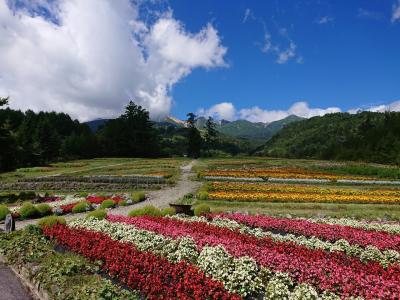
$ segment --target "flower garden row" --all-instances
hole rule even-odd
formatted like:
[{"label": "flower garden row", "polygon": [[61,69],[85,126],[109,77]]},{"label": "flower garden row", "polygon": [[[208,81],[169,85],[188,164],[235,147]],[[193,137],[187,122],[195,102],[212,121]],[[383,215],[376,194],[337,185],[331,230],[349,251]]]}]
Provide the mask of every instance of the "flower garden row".
[{"label": "flower garden row", "polygon": [[208,185],[208,198],[212,200],[255,202],[324,202],[329,203],[333,202],[346,203],[376,203],[393,204],[400,203],[400,190],[392,189],[366,190],[353,189],[325,188],[309,186],[255,183],[219,182],[213,182]]},{"label": "flower garden row", "polygon": [[40,217],[53,214],[58,215],[62,215],[72,213],[79,213],[101,208],[113,208],[117,206],[124,206],[133,204],[144,200],[146,195],[142,192],[136,192],[130,196],[125,194],[121,195],[103,196],[90,195],[86,197],[78,197],[69,195],[65,196],[54,196],[41,198],[40,203],[38,204],[34,204],[30,202],[26,202],[21,206],[12,206],[8,207],[4,205],[0,205],[0,220],[5,219],[6,215],[10,213],[17,219],[28,219]]},{"label": "flower garden row", "polygon": [[400,282],[400,235],[377,229],[373,223],[368,230],[357,225],[348,226],[296,219],[287,219],[235,214],[220,214],[203,217],[155,217],[147,216],[129,217],[110,215],[104,220],[90,218],[74,220],[67,225],[58,224],[44,229],[45,235],[55,240],[61,245],[92,260],[101,260],[103,270],[149,299],[234,299],[262,297],[266,299],[341,299],[353,297],[368,299],[398,299]]},{"label": "flower garden row", "polygon": [[400,181],[390,180],[378,180],[374,178],[362,176],[339,175],[330,173],[314,171],[305,169],[295,168],[281,168],[273,167],[275,168],[259,169],[223,169],[207,170],[198,175],[207,180],[216,181],[216,180],[223,181],[244,181],[242,182],[250,181],[259,182],[263,181],[278,182],[299,182],[322,183],[336,182],[346,184],[376,184],[399,185]]}]

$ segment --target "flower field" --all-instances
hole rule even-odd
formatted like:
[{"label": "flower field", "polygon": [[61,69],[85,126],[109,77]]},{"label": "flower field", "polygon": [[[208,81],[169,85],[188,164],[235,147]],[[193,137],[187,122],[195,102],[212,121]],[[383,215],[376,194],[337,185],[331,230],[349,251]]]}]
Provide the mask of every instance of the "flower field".
[{"label": "flower field", "polygon": [[203,176],[222,177],[231,177],[250,178],[263,177],[268,178],[297,179],[316,179],[335,180],[346,179],[350,180],[354,179],[363,180],[373,179],[373,178],[357,176],[342,175],[338,175],[324,172],[314,171],[306,169],[283,167],[272,167],[274,168],[259,169],[255,168],[247,169],[225,169],[207,170],[202,173]]},{"label": "flower field", "polygon": [[372,203],[395,204],[400,203],[400,190],[392,189],[372,189],[366,190],[345,188],[334,188],[310,186],[301,185],[253,183],[221,182],[214,182],[209,184],[208,191],[208,199],[215,200],[253,202],[318,202],[329,203]]},{"label": "flower field", "polygon": [[132,289],[137,290],[148,299],[357,299],[400,299],[400,223],[371,223],[341,219],[297,219],[277,218],[259,215],[229,214],[211,214],[201,217],[187,217],[181,216],[159,217],[144,216],[130,217],[110,215],[104,220],[90,218],[73,220],[66,225],[56,225],[44,228],[44,234],[62,246],[91,260],[102,262],[102,270]]}]

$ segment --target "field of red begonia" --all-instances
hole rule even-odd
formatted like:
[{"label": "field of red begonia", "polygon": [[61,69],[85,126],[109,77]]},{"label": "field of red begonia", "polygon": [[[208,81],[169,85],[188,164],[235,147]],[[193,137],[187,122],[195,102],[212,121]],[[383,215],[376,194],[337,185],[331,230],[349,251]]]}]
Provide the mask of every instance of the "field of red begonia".
[{"label": "field of red begonia", "polygon": [[296,219],[280,218],[258,215],[230,214],[212,214],[201,217],[187,217],[179,216],[157,217],[146,216],[130,217],[110,215],[104,220],[90,218],[73,220],[66,225],[56,225],[44,228],[44,234],[65,248],[91,259],[102,261],[102,270],[129,287],[140,292],[146,299],[356,299],[400,299],[400,224],[356,221],[345,219]]}]

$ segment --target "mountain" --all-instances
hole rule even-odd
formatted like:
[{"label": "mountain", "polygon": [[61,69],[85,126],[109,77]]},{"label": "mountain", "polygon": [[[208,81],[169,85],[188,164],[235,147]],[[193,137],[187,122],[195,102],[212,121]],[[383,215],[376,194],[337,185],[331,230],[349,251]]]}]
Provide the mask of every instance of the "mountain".
[{"label": "mountain", "polygon": [[91,121],[85,122],[84,124],[88,125],[92,132],[96,132],[99,128],[101,126],[110,119],[103,119],[99,118]]},{"label": "mountain", "polygon": [[254,123],[246,120],[238,120],[226,123],[222,123],[215,128],[220,132],[232,136],[242,138],[252,139],[267,140],[271,138],[271,137],[285,126],[291,123],[303,120],[303,118],[292,115],[281,120],[268,123],[264,123],[258,122]]},{"label": "mountain", "polygon": [[262,147],[258,149],[257,154],[277,157],[302,158],[365,161],[383,163],[395,163],[400,164],[400,112],[388,112],[384,113],[372,112],[362,112],[357,114],[341,113],[328,114],[321,117],[314,117],[300,122],[296,122],[286,125],[277,133]]},{"label": "mountain", "polygon": [[[281,120],[268,123],[264,123],[258,122],[254,123],[246,120],[226,121],[226,120],[217,121],[216,129],[221,133],[230,136],[238,138],[259,140],[264,142],[269,139],[277,132],[287,125],[293,122],[299,121],[304,119],[293,115]],[[159,126],[172,126],[180,128],[186,127],[186,122],[174,117],[169,116],[155,123]],[[91,128],[92,132],[96,132],[108,119],[97,119],[85,123]],[[198,117],[196,121],[196,127],[200,129],[204,129],[207,119],[204,117]]]}]

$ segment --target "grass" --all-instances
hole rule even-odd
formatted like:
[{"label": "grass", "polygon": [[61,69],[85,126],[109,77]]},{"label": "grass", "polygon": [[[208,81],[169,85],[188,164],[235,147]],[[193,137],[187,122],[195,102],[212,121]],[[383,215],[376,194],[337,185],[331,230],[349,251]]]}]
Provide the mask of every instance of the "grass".
[{"label": "grass", "polygon": [[213,201],[198,201],[197,203],[201,203],[208,204],[211,208],[212,211],[226,211],[245,212],[270,215],[275,216],[284,216],[288,215],[300,217],[324,216],[353,218],[371,220],[383,219],[399,221],[400,219],[400,205],[362,204],[356,204],[310,203],[259,203],[237,202]]}]

